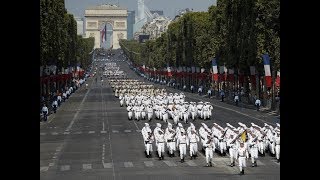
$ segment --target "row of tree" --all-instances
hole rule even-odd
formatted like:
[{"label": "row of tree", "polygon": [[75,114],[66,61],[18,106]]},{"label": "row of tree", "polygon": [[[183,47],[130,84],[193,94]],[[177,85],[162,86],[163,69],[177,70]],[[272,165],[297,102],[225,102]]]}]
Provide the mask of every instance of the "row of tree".
[{"label": "row of tree", "polygon": [[[209,7],[207,12],[189,12],[176,19],[169,25],[168,30],[155,40],[150,40],[145,43],[139,43],[133,40],[121,40],[120,44],[122,48],[127,55],[136,65],[144,65],[148,67],[162,68],[168,66],[172,66],[176,67],[183,66],[196,66],[205,68],[208,72],[212,65],[211,63],[213,58],[217,58],[218,67],[224,65],[229,69],[233,68],[236,75],[240,72],[246,76],[250,76],[250,66],[255,66],[258,77],[264,74],[263,62],[262,55],[267,53],[270,57],[271,69],[274,83],[276,77],[276,73],[280,68],[280,0],[217,0],[217,6],[213,5]],[[259,86],[256,94],[260,94]]]},{"label": "row of tree", "polygon": [[91,59],[89,54],[92,50],[94,46],[94,38],[82,38],[81,36],[77,36],[77,24],[73,16],[73,15],[67,13],[65,6],[64,0],[40,0],[40,66],[53,65],[57,65],[57,75],[61,70],[62,68],[66,68],[71,66],[75,67],[80,64],[81,67],[85,68],[91,63]]}]

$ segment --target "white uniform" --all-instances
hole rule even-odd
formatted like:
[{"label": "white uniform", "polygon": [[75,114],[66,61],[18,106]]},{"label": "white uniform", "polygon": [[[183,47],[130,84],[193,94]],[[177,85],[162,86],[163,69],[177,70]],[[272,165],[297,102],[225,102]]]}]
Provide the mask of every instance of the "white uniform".
[{"label": "white uniform", "polygon": [[258,157],[258,144],[255,140],[255,142],[252,141],[255,139],[251,139],[251,141],[249,143],[250,148],[250,152],[252,164],[254,167],[254,163],[256,166],[256,160]]},{"label": "white uniform", "polygon": [[164,147],[165,148],[164,144],[165,142],[165,137],[163,133],[162,134],[158,134],[157,138],[156,136],[156,142],[157,140],[158,145],[157,149],[159,157],[163,157],[162,153],[166,152],[165,151]]},{"label": "white uniform", "polygon": [[237,149],[238,149],[237,145],[235,141],[233,142],[232,142],[234,139],[230,137],[227,142],[229,147],[229,152],[231,164],[231,166],[234,166],[235,160],[236,158],[237,160]]},{"label": "white uniform", "polygon": [[46,112],[47,116],[48,114],[48,109],[45,105],[42,109],[42,113]]},{"label": "white uniform", "polygon": [[127,106],[128,115],[128,119],[130,119],[131,121],[133,114],[133,107],[130,105]]},{"label": "white uniform", "polygon": [[280,135],[279,137],[275,137],[275,144],[276,142],[275,149],[276,157],[279,162],[280,156]]},{"label": "white uniform", "polygon": [[213,152],[215,148],[215,145],[213,141],[207,142],[209,141],[205,142],[204,147],[205,145],[206,159],[207,164],[211,163],[213,158]]},{"label": "white uniform", "polygon": [[238,156],[239,164],[240,172],[241,172],[243,171],[243,167],[246,167],[246,158],[247,150],[245,146],[241,147],[239,147],[237,152],[239,157]]},{"label": "white uniform", "polygon": [[190,148],[189,146],[190,150],[190,157],[192,157],[197,154],[198,150],[197,141],[198,143],[200,139],[199,136],[194,133],[192,135],[192,133],[190,134],[188,140],[189,138]]},{"label": "white uniform", "polygon": [[183,135],[179,135],[177,139],[177,143],[179,146],[180,156],[181,160],[184,160],[184,156],[186,156],[186,149],[189,144],[188,138],[184,133]]},{"label": "white uniform", "polygon": [[[165,138],[167,143],[167,147],[170,155],[173,155],[174,151],[176,151],[175,137],[175,133],[174,132],[170,132],[168,128],[167,127],[165,134]],[[173,128],[172,130],[174,131]]]}]

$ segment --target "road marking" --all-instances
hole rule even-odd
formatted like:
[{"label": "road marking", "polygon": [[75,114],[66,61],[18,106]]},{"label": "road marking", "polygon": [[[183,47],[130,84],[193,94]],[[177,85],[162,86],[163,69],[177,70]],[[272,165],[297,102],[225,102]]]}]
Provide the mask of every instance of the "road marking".
[{"label": "road marking", "polygon": [[70,131],[70,130],[72,127],[79,113],[81,108],[80,108],[83,104],[85,100],[87,97],[87,96],[91,89],[89,89],[86,93],[79,106],[78,105],[78,109],[69,125],[65,131]]},{"label": "road marking", "polygon": [[132,131],[130,130],[125,130],[124,132],[128,133]]},{"label": "road marking", "polygon": [[42,172],[47,171],[49,167],[47,166],[43,166],[45,167],[40,167],[40,172]]},{"label": "road marking", "polygon": [[95,131],[89,131],[88,135],[89,134],[95,133]]},{"label": "road marking", "polygon": [[92,165],[90,164],[83,164],[83,170],[87,170],[92,169]]},{"label": "road marking", "polygon": [[186,161],[186,163],[190,166],[197,166],[197,164],[195,164],[191,159],[190,161]]},{"label": "road marking", "polygon": [[174,162],[170,161],[163,161],[164,163],[171,167],[173,166],[177,166]]},{"label": "road marking", "polygon": [[66,171],[70,170],[70,165],[64,165],[60,167],[61,172],[62,171]]},{"label": "road marking", "polygon": [[259,160],[257,160],[257,165],[259,165],[260,166],[261,165],[263,166],[266,165]]},{"label": "road marking", "polygon": [[145,166],[149,167],[153,167],[154,165],[155,164],[151,161],[144,161]]},{"label": "road marking", "polygon": [[58,133],[56,132],[54,132],[50,134],[54,135],[58,135]]},{"label": "road marking", "polygon": [[272,162],[280,166],[280,163],[276,163],[278,162],[275,160],[271,160]]},{"label": "road marking", "polygon": [[124,125],[110,125],[113,126],[120,126],[120,127]]},{"label": "road marking", "polygon": [[113,167],[112,163],[103,163],[104,168],[112,168]]},{"label": "road marking", "polygon": [[117,130],[112,130],[113,133],[119,133],[119,131]]},{"label": "road marking", "polygon": [[141,132],[141,130],[136,130],[136,132]]},{"label": "road marking", "polygon": [[40,135],[46,135],[46,133],[40,133]]},{"label": "road marking", "polygon": [[126,168],[133,167],[133,163],[131,162],[124,162],[124,167]]},{"label": "road marking", "polygon": [[101,133],[106,133],[106,131],[101,131]]},{"label": "road marking", "polygon": [[52,166],[54,166],[54,163],[49,163],[49,167]]},{"label": "road marking", "polygon": [[53,155],[53,159],[56,159],[57,158],[56,154],[54,157]]},{"label": "road marking", "polygon": [[80,130],[79,132],[75,132],[74,134],[81,134],[82,132]]},{"label": "road marking", "polygon": [[70,132],[65,132],[62,134],[70,134]]}]

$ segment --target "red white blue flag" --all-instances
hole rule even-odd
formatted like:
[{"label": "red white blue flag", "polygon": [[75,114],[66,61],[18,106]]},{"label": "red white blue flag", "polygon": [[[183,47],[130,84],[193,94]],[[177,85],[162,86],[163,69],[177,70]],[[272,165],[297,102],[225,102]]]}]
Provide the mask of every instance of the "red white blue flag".
[{"label": "red white blue flag", "polygon": [[214,81],[218,81],[219,77],[218,79],[218,71],[217,64],[217,60],[215,57],[212,61],[213,75],[213,79]]},{"label": "red white blue flag", "polygon": [[107,33],[106,24],[103,29],[100,31],[101,35],[101,39],[102,43],[106,41],[106,31]]},{"label": "red white blue flag", "polygon": [[263,57],[264,67],[265,73],[266,87],[268,87],[268,88],[272,86],[272,80],[270,66],[270,58],[268,54],[265,54],[261,57]]}]

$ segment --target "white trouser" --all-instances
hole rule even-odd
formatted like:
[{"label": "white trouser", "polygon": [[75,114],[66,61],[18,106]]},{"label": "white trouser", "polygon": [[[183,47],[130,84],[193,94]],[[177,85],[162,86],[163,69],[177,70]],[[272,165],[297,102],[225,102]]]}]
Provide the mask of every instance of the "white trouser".
[{"label": "white trouser", "polygon": [[149,154],[153,151],[152,144],[152,143],[147,143],[146,146],[146,151],[147,155],[151,155]]},{"label": "white trouser", "polygon": [[276,158],[279,159],[280,159],[280,145],[276,145],[275,148],[276,154]]},{"label": "white trouser", "polygon": [[161,155],[161,153],[164,153],[164,142],[158,142],[158,147],[157,148],[159,157],[163,157]]},{"label": "white trouser", "polygon": [[275,143],[274,142],[272,143],[268,143],[270,144],[269,148],[270,146],[270,150],[272,154],[275,154]]},{"label": "white trouser", "polygon": [[223,142],[219,142],[220,152],[222,153],[226,151],[226,142],[222,141]]},{"label": "white trouser", "polygon": [[162,113],[160,111],[159,113],[159,119],[162,119],[163,117]]},{"label": "white trouser", "polygon": [[167,145],[168,149],[171,155],[172,154],[173,154],[176,149],[175,146],[175,142],[168,142]]},{"label": "white trouser", "polygon": [[191,114],[192,119],[194,120],[196,116],[196,112],[194,111],[192,111]]},{"label": "white trouser", "polygon": [[180,156],[181,159],[183,159],[186,154],[186,144],[179,144]]},{"label": "white trouser", "polygon": [[179,112],[178,115],[179,113],[179,119],[183,119],[183,112]]},{"label": "white trouser", "polygon": [[238,158],[239,160],[239,166],[241,172],[244,166],[245,168],[246,166],[246,161],[245,157],[240,157]]},{"label": "white trouser", "polygon": [[209,118],[209,114],[208,111],[203,111],[203,119],[205,119]]},{"label": "white trouser", "polygon": [[165,115],[164,113],[162,117],[164,122],[167,122],[168,118],[168,113],[165,113]]},{"label": "white trouser", "polygon": [[148,120],[151,120],[153,115],[153,113],[152,112],[148,112]]},{"label": "white trouser", "polygon": [[144,119],[146,115],[145,111],[142,111],[141,114],[142,119]]},{"label": "white trouser", "polygon": [[234,163],[234,159],[238,158],[237,157],[237,149],[235,148],[230,147],[229,150],[230,159],[231,163]]},{"label": "white trouser", "polygon": [[264,154],[265,146],[263,141],[262,141],[258,143],[258,149],[261,154]]},{"label": "white trouser", "polygon": [[183,118],[185,123],[188,119],[188,117],[189,113],[183,113]]},{"label": "white trouser", "polygon": [[195,143],[191,142],[190,143],[190,156],[195,155],[196,155],[196,154],[198,151],[198,147],[196,141]]},{"label": "white trouser", "polygon": [[140,111],[136,111],[135,114],[135,118],[138,120],[140,117],[141,112]]},{"label": "white trouser", "polygon": [[123,106],[123,102],[125,101],[121,100],[120,101],[120,106],[122,107]]},{"label": "white trouser", "polygon": [[250,150],[251,158],[253,164],[255,161],[256,158],[257,160],[258,156],[258,148],[256,147],[252,147]]},{"label": "white trouser", "polygon": [[126,105],[127,107],[129,103],[128,99],[127,101],[125,101]]},{"label": "white trouser", "polygon": [[178,116],[174,116],[173,119],[175,124],[177,125],[179,120],[179,117]]},{"label": "white trouser", "polygon": [[131,111],[129,111],[128,114],[129,119],[132,119],[133,112]]},{"label": "white trouser", "polygon": [[156,118],[159,119],[160,119],[160,115],[159,111],[155,111]]},{"label": "white trouser", "polygon": [[212,162],[213,154],[213,148],[206,148],[206,160],[207,164],[210,162]]}]

